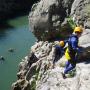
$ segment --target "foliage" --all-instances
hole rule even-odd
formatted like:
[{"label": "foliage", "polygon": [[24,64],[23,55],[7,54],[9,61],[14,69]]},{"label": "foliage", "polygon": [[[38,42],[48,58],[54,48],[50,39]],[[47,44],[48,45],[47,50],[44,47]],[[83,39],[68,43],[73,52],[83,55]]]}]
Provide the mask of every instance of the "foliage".
[{"label": "foliage", "polygon": [[35,90],[36,86],[36,80],[34,79],[31,84],[31,90]]},{"label": "foliage", "polygon": [[67,17],[68,23],[72,29],[74,29],[76,25],[72,18],[73,17]]},{"label": "foliage", "polygon": [[36,89],[36,82],[38,79],[39,71],[38,69],[33,77],[32,76],[33,79],[31,83],[31,88],[29,89],[34,90]]},{"label": "foliage", "polygon": [[[68,34],[72,33],[74,28],[76,27],[76,25],[72,18],[73,17],[68,16],[70,17],[67,17],[67,22],[63,27],[61,26],[59,31],[56,35],[57,38],[64,39],[68,37],[67,33],[68,31]],[[63,34],[60,33],[63,32]]]}]

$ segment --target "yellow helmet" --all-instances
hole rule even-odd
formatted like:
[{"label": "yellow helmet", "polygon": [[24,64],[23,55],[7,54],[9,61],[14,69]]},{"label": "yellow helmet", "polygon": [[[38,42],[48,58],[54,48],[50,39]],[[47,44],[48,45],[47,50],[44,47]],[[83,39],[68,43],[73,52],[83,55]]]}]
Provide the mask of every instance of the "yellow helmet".
[{"label": "yellow helmet", "polygon": [[61,41],[60,40],[59,45],[63,47],[65,45],[64,41]]},{"label": "yellow helmet", "polygon": [[81,27],[75,27],[74,32],[78,32],[82,33],[83,31]]}]

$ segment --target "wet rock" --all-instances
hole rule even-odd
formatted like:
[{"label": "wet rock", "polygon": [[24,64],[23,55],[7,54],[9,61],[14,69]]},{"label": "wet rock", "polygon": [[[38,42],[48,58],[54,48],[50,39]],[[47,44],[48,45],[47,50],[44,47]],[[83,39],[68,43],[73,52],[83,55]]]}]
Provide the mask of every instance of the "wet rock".
[{"label": "wet rock", "polygon": [[0,56],[0,60],[4,60],[3,61],[6,59],[2,56]]},{"label": "wet rock", "polygon": [[14,48],[9,48],[8,51],[10,52],[14,52]]}]

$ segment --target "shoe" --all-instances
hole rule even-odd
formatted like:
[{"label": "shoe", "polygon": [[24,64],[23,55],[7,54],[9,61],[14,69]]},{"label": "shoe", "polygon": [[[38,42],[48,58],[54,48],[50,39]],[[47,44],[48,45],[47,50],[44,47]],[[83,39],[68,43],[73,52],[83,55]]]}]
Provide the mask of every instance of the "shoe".
[{"label": "shoe", "polygon": [[63,77],[63,79],[66,79],[67,78],[64,73],[61,73]]}]

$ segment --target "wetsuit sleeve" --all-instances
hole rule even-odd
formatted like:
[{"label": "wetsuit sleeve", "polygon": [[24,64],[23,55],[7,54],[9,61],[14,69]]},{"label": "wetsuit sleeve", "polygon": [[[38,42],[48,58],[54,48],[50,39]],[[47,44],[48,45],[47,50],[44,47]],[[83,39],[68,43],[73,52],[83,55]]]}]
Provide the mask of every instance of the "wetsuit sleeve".
[{"label": "wetsuit sleeve", "polygon": [[64,48],[58,45],[56,45],[55,48],[60,51],[61,55],[65,54],[64,53]]},{"label": "wetsuit sleeve", "polygon": [[61,48],[61,54],[63,55],[65,51],[64,52],[64,48]]},{"label": "wetsuit sleeve", "polygon": [[78,52],[81,52],[81,50],[78,46],[78,42],[76,38],[73,37],[71,40],[71,44],[73,49]]}]

